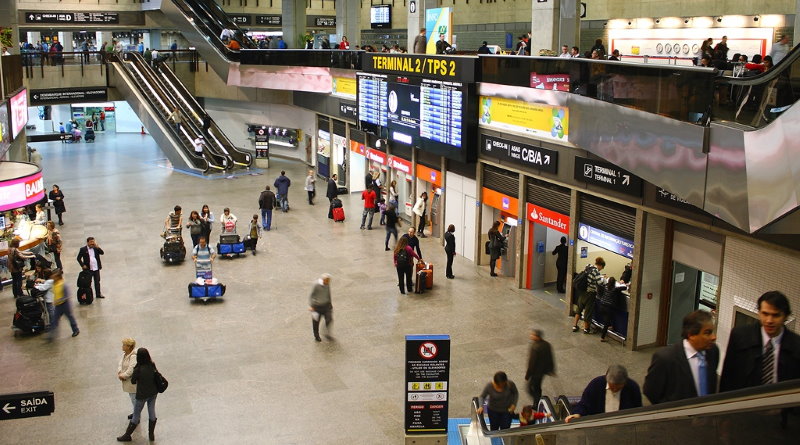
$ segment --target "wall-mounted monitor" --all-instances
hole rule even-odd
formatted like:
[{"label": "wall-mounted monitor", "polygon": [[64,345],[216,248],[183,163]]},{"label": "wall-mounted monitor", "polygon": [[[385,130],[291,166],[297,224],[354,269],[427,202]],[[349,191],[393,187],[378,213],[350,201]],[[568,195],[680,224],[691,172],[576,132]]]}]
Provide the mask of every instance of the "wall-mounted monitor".
[{"label": "wall-mounted monitor", "polygon": [[28,117],[27,94],[27,89],[23,89],[12,97],[9,101],[11,118],[12,138],[16,138],[25,127]]},{"label": "wall-mounted monitor", "polygon": [[391,5],[376,5],[371,7],[370,12],[370,16],[371,28],[391,28],[392,25],[391,20]]}]

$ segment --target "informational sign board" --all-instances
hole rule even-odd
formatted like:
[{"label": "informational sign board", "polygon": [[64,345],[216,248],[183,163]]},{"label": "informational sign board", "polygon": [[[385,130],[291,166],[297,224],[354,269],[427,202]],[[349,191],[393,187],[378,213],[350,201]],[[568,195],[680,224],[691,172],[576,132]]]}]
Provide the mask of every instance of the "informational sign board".
[{"label": "informational sign board", "polygon": [[642,196],[643,183],[642,179],[628,171],[607,162],[575,156],[574,176],[575,180],[604,187],[633,196],[640,197]]},{"label": "informational sign board", "polygon": [[256,25],[277,26],[282,26],[282,16],[278,15],[256,15]]},{"label": "informational sign board", "polygon": [[486,156],[541,170],[550,173],[556,174],[558,170],[558,152],[556,151],[524,144],[509,140],[486,135],[481,135],[481,153]]},{"label": "informational sign board", "polygon": [[69,104],[83,102],[107,102],[107,88],[103,87],[90,87],[88,88],[63,88],[32,90],[30,92],[30,106],[62,103]]},{"label": "informational sign board", "polygon": [[255,159],[269,159],[269,136],[267,128],[260,127],[255,129]]},{"label": "informational sign board", "polygon": [[603,248],[609,251],[619,254],[628,258],[633,258],[634,250],[634,244],[632,240],[629,240],[582,223],[580,223],[578,229],[578,238],[587,242]]},{"label": "informational sign board", "polygon": [[77,24],[119,24],[119,13],[115,12],[25,12],[25,19],[26,23],[49,23],[68,24],[72,23]]},{"label": "informational sign board", "polygon": [[322,27],[335,27],[336,25],[336,18],[337,17],[334,16],[330,17],[316,17],[315,20],[315,26]]},{"label": "informational sign board", "polygon": [[449,386],[450,351],[450,335],[406,335],[405,397],[405,428],[406,434],[447,434],[448,420]]},{"label": "informational sign board", "polygon": [[436,42],[438,42],[442,33],[446,42],[453,44],[453,37],[452,33],[453,29],[453,8],[447,7],[445,8],[434,8],[425,10],[425,20],[427,37],[426,54],[436,54]]},{"label": "informational sign board", "polygon": [[9,394],[0,395],[0,420],[6,420],[32,417],[47,416],[53,413],[55,409],[54,396],[54,392],[43,391],[36,392]]},{"label": "informational sign board", "polygon": [[350,119],[357,122],[358,114],[358,106],[354,103],[350,103],[339,100],[339,116],[345,118]]},{"label": "informational sign board", "polygon": [[527,202],[527,217],[529,221],[547,226],[562,233],[568,233],[569,229],[570,217],[548,209]]},{"label": "informational sign board", "polygon": [[233,15],[229,14],[228,16],[232,21],[238,25],[251,25],[252,23],[252,16],[248,15]]},{"label": "informational sign board", "polygon": [[697,212],[702,212],[702,210],[680,197],[672,193],[667,190],[657,186],[656,197],[656,201],[660,203],[690,211]]},{"label": "informational sign board", "polygon": [[543,74],[531,73],[530,78],[530,87],[532,88],[568,92],[570,91],[570,74]]}]

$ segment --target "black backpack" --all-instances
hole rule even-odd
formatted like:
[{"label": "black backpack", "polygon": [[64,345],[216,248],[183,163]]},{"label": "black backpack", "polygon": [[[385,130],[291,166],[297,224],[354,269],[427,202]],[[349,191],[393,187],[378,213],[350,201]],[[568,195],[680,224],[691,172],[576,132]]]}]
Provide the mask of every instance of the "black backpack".
[{"label": "black backpack", "polygon": [[573,285],[575,289],[581,292],[585,292],[588,288],[588,281],[589,271],[591,267],[590,265],[587,265],[585,269],[573,278]]},{"label": "black backpack", "polygon": [[409,263],[409,255],[406,249],[404,248],[397,253],[396,258],[398,266],[400,265],[404,265]]}]

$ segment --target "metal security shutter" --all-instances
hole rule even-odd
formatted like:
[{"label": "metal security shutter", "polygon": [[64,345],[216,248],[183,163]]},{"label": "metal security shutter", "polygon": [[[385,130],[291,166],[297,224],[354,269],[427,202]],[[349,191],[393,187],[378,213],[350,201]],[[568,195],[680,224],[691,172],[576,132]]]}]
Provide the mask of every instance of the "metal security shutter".
[{"label": "metal security shutter", "polygon": [[365,144],[366,142],[366,137],[365,133],[353,127],[351,127],[350,134],[350,140],[354,141],[358,143]]},{"label": "metal security shutter", "polygon": [[532,178],[528,178],[526,190],[526,198],[528,202],[560,213],[566,215],[570,215],[570,189]]},{"label": "metal security shutter", "polygon": [[441,163],[441,158],[439,155],[421,150],[417,150],[417,163],[433,169],[438,170],[441,168],[440,161]]},{"label": "metal security shutter", "polygon": [[346,137],[346,126],[345,122],[337,120],[332,120],[333,124],[333,134],[340,135],[338,136]]},{"label": "metal security shutter", "polygon": [[317,121],[318,129],[320,129],[327,132],[330,131],[329,126],[329,118],[322,116],[318,115],[317,117]]},{"label": "metal security shutter", "polygon": [[635,232],[635,209],[608,201],[598,197],[582,194],[580,197],[580,221],[587,224],[605,231],[633,240]]},{"label": "metal security shutter", "polygon": [[512,172],[486,164],[484,164],[483,177],[483,186],[509,196],[516,198],[518,194],[519,182],[519,174]]},{"label": "metal security shutter", "polygon": [[447,160],[447,171],[452,172],[461,176],[474,180],[476,177],[476,163],[464,163],[452,160]]}]

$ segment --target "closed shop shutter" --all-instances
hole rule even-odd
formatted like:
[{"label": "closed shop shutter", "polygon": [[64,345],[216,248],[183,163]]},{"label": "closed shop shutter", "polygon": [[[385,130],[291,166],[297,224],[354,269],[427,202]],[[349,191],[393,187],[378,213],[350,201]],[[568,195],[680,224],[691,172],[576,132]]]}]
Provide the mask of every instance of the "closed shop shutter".
[{"label": "closed shop shutter", "polygon": [[580,222],[584,223],[610,233],[612,233],[630,240],[634,240],[635,228],[635,209],[605,200],[601,198],[583,194],[580,197]]},{"label": "closed shop shutter", "polygon": [[358,143],[365,144],[366,142],[366,137],[365,133],[353,127],[351,127],[350,134],[350,140],[354,141]]},{"label": "closed shop shutter", "polygon": [[485,164],[483,174],[483,186],[506,195],[516,198],[518,194],[519,180],[519,176],[517,173]]},{"label": "closed shop shutter", "polygon": [[326,117],[318,115],[317,117],[318,123],[318,129],[328,132],[330,131],[329,126],[329,119]]},{"label": "closed shop shutter", "polygon": [[346,126],[345,122],[337,120],[333,120],[333,133],[340,136],[345,137],[346,137]]},{"label": "closed shop shutter", "polygon": [[555,211],[564,215],[570,215],[570,189],[532,178],[527,179],[526,196],[527,202]]}]

